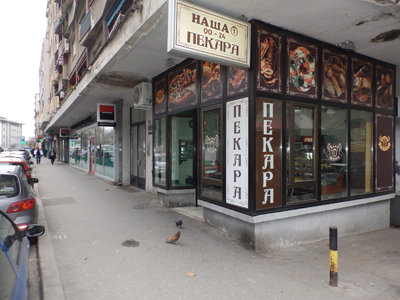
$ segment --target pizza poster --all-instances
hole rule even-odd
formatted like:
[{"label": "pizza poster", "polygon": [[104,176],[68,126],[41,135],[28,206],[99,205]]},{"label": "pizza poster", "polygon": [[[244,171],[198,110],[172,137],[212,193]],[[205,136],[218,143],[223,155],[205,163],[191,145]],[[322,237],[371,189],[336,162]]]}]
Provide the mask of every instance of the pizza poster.
[{"label": "pizza poster", "polygon": [[197,63],[194,59],[187,64],[180,68],[169,73],[168,78],[168,112],[176,109],[189,108],[197,104],[197,87],[196,83],[197,73]]},{"label": "pizza poster", "polygon": [[348,59],[346,55],[342,55],[331,51],[327,49],[323,49],[323,80],[322,99],[327,100],[344,103],[347,102],[347,81],[348,83],[347,69]]},{"label": "pizza poster", "polygon": [[263,91],[273,92],[277,93],[281,93],[282,89],[281,74],[281,37],[279,34],[275,33],[262,29],[257,29],[257,56],[256,54],[257,61],[257,89]]},{"label": "pizza poster", "polygon": [[376,146],[375,158],[376,162],[375,187],[376,191],[381,191],[394,189],[394,123],[394,117],[390,115],[377,114],[375,118],[376,133],[375,140]]},{"label": "pizza poster", "polygon": [[227,75],[226,73],[227,83],[227,96],[230,96],[248,91],[248,77],[249,75],[247,70],[233,67],[227,67],[226,69]]},{"label": "pizza poster", "polygon": [[393,110],[394,106],[394,69],[384,68],[380,66],[376,66],[376,108],[382,108],[386,109]]},{"label": "pizza poster", "polygon": [[165,78],[155,82],[155,114],[160,114],[166,112],[166,93],[166,82]]},{"label": "pizza poster", "polygon": [[201,91],[201,102],[203,103],[211,100],[218,99],[222,97],[222,90],[221,71],[221,67],[219,64],[208,62],[203,62],[202,65]]},{"label": "pizza poster", "polygon": [[263,98],[257,98],[256,103],[256,160],[255,164],[256,168],[256,192],[256,208],[257,210],[281,206],[281,125],[282,103],[280,100],[276,100]]},{"label": "pizza poster", "polygon": [[351,68],[352,72],[352,81],[351,100],[352,104],[365,106],[372,107],[372,80],[373,68],[372,64],[353,58],[352,60],[352,64]]},{"label": "pizza poster", "polygon": [[318,94],[318,86],[317,82],[318,76],[318,68],[317,64],[318,60],[318,46],[295,40],[291,38],[288,38],[287,43],[287,51],[288,55],[287,60],[287,93],[290,95],[305,97],[316,99]]}]

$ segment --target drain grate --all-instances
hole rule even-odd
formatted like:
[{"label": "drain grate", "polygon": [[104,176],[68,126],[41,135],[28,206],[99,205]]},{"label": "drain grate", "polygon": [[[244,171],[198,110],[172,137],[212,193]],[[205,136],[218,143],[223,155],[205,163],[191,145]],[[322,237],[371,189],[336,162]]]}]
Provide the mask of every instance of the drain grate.
[{"label": "drain grate", "polygon": [[127,240],[121,243],[122,246],[127,247],[136,247],[140,245],[141,244],[137,241],[130,239],[132,240]]}]

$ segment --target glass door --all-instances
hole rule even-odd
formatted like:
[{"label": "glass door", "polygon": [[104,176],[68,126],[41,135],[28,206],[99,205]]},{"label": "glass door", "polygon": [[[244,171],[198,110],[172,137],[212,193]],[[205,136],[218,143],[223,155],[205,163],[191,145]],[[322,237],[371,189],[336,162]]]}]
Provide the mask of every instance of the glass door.
[{"label": "glass door", "polygon": [[317,106],[299,103],[288,102],[287,107],[287,195],[287,204],[294,204],[305,201],[316,200],[316,173],[317,175],[316,163],[318,160],[318,151],[315,150],[318,143],[316,131],[317,117]]},{"label": "glass door", "polygon": [[146,131],[145,133],[146,128],[145,123],[140,124],[131,126],[131,185],[132,185],[141,189],[145,189],[146,162]]}]

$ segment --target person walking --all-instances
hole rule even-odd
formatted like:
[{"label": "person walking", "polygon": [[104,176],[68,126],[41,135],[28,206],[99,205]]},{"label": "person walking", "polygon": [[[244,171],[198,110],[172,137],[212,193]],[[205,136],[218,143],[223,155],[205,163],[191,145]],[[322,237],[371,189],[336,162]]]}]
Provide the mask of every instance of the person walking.
[{"label": "person walking", "polygon": [[42,154],[43,156],[43,151],[37,147],[36,151],[35,149],[36,164],[40,164],[41,158]]},{"label": "person walking", "polygon": [[56,157],[56,153],[54,149],[55,148],[52,148],[49,153],[49,159],[51,160],[51,164],[55,164],[54,163]]}]

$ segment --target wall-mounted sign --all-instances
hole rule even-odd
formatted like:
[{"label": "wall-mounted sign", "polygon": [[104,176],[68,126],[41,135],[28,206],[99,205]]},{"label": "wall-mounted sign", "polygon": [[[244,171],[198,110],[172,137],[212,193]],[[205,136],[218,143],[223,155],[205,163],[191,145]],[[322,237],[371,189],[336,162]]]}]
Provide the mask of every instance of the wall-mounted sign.
[{"label": "wall-mounted sign", "polygon": [[394,119],[393,115],[376,114],[375,119],[375,124],[376,128],[375,135],[376,144],[375,146],[376,150],[375,155],[376,166],[375,183],[375,187],[376,191],[392,190],[395,188],[394,183],[394,150],[393,146],[394,126]]},{"label": "wall-mounted sign", "polygon": [[255,164],[256,168],[256,210],[281,206],[281,149],[281,144],[282,102],[278,100],[262,98],[256,98],[256,105],[256,160]]},{"label": "wall-mounted sign", "polygon": [[170,0],[169,5],[169,10],[168,49],[168,53],[202,60],[224,65],[241,68],[250,68],[250,23],[235,19],[209,10],[191,3],[179,0]]},{"label": "wall-mounted sign", "polygon": [[68,137],[69,135],[69,130],[64,128],[61,128],[60,131],[60,137]]},{"label": "wall-mounted sign", "polygon": [[97,106],[97,122],[104,123],[115,123],[116,121],[116,105],[112,104],[104,104],[98,103]]},{"label": "wall-mounted sign", "polygon": [[226,107],[226,129],[227,127],[226,150],[226,203],[241,207],[248,208],[249,197],[248,192],[248,122],[249,118],[248,103],[248,98],[244,98],[238,100],[227,102]]}]

